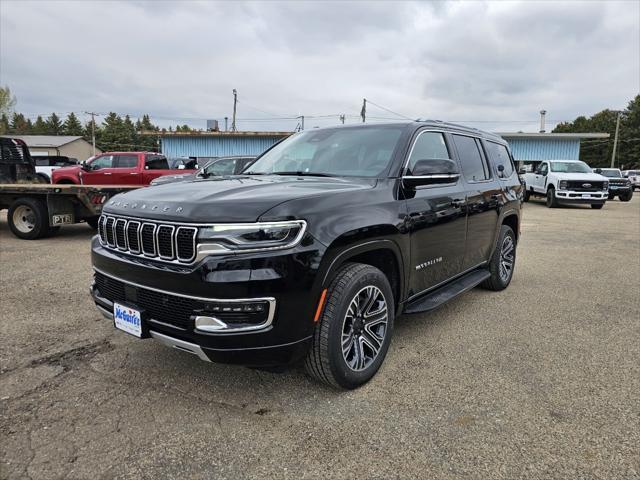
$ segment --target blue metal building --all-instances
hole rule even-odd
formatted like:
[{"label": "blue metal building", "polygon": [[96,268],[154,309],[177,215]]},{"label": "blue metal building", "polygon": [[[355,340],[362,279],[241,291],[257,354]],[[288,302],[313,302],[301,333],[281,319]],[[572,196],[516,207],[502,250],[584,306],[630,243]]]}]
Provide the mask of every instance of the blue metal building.
[{"label": "blue metal building", "polygon": [[517,161],[568,160],[579,160],[580,156],[580,147],[582,139],[608,139],[609,133],[512,133],[501,132],[497,133],[508,142],[515,159]]},{"label": "blue metal building", "polygon": [[195,132],[181,133],[169,133],[161,134],[161,149],[163,154],[168,157],[214,157],[244,155],[249,156],[258,155],[283,138],[290,135],[290,132]]},{"label": "blue metal building", "polygon": [[[160,134],[162,153],[168,157],[214,157],[240,155],[258,155],[274,144],[292,133],[290,132],[172,132]],[[581,140],[607,139],[610,135],[606,133],[514,133],[500,132],[499,135],[509,142],[516,161],[567,160],[579,160]]]}]

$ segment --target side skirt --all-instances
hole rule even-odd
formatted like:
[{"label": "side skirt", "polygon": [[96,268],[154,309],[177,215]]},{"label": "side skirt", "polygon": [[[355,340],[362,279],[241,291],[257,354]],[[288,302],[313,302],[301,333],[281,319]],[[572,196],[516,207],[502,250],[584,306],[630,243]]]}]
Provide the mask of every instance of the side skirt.
[{"label": "side skirt", "polygon": [[442,305],[457,296],[472,289],[491,276],[490,272],[486,269],[482,268],[468,273],[445,285],[435,290],[417,298],[406,304],[403,313],[407,314],[422,313],[432,310]]}]

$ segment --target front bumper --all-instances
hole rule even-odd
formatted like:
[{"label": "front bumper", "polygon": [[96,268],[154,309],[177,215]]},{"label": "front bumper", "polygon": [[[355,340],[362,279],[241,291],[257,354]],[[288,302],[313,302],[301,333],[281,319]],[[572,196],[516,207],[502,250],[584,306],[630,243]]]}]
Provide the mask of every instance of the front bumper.
[{"label": "front bumper", "polygon": [[608,198],[610,192],[604,191],[584,192],[580,191],[564,190],[556,190],[555,194],[557,201],[564,203],[572,203],[595,204],[604,203]]},{"label": "front bumper", "polygon": [[[92,242],[92,258],[96,278],[106,276],[121,287],[118,294],[104,286],[104,282],[92,285],[91,294],[96,305],[106,317],[113,318],[113,301],[146,311],[140,305],[146,302],[147,312],[143,317],[146,335],[174,348],[194,354],[203,359],[224,363],[234,363],[252,366],[272,366],[292,363],[303,357],[308,349],[313,329],[313,317],[319,296],[314,290],[314,280],[324,247],[310,237],[292,250],[239,256],[211,256],[190,267],[169,265],[149,260],[144,262],[137,258],[104,248],[95,236]],[[216,313],[195,310],[179,323],[166,318],[173,308],[191,308],[188,301],[197,301],[208,308],[217,305],[240,305],[247,303],[265,302],[269,309],[263,320],[255,328],[242,331],[222,328],[215,323],[196,321],[200,318],[215,319]],[[165,305],[164,310],[150,306],[149,301]],[[149,313],[159,311],[165,316],[160,320]]]},{"label": "front bumper", "polygon": [[633,186],[634,185],[631,184],[627,185],[619,185],[621,186],[614,185],[610,185],[609,188],[609,195],[611,196],[624,195],[629,193],[633,191]]}]

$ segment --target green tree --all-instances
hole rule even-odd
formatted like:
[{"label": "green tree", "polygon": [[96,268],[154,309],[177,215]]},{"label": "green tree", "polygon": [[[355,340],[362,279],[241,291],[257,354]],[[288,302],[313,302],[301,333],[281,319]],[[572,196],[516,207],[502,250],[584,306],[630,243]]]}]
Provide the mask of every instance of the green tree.
[{"label": "green tree", "polygon": [[62,128],[64,135],[79,136],[83,135],[83,127],[79,120],[72,111],[67,117]]},{"label": "green tree", "polygon": [[10,125],[9,123],[8,116],[4,113],[3,112],[0,116],[0,135],[3,135],[9,133],[10,129]]},{"label": "green tree", "polygon": [[33,124],[32,133],[32,134],[37,135],[44,135],[48,134],[48,128],[46,123],[42,118],[41,116],[38,116]]},{"label": "green tree", "polygon": [[17,103],[16,97],[11,92],[8,86],[0,87],[0,114],[8,116],[12,113],[16,103]]},{"label": "green tree", "polygon": [[47,129],[47,133],[51,135],[60,135],[63,130],[63,126],[62,122],[58,116],[53,112],[46,120]]},{"label": "green tree", "polygon": [[[556,133],[579,133],[598,132],[611,134],[609,139],[586,139],[581,142],[580,159],[584,161],[593,167],[603,167],[610,166],[613,149],[614,138],[618,113],[617,111],[606,109],[588,118],[583,116],[577,117],[574,121],[561,123],[552,131]],[[637,95],[621,113],[621,118],[618,147],[616,155],[616,166],[627,168],[640,168],[640,95]]]},{"label": "green tree", "polygon": [[13,134],[17,134],[21,135],[30,134],[31,132],[28,123],[23,114],[14,113],[12,117],[9,132]]}]

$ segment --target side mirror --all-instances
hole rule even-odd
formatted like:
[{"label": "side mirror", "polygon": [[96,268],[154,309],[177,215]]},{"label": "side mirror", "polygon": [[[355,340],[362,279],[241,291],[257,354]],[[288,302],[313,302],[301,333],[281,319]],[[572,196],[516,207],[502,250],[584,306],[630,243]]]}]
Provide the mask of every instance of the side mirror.
[{"label": "side mirror", "polygon": [[603,173],[602,172],[602,169],[600,168],[596,168],[594,171],[594,173],[599,174]]},{"label": "side mirror", "polygon": [[454,161],[447,159],[425,159],[417,161],[410,175],[406,174],[401,178],[404,186],[410,188],[414,188],[419,186],[439,184],[448,184],[455,183],[459,179],[460,175],[457,165]]},{"label": "side mirror", "polygon": [[84,161],[82,161],[80,165],[81,169],[85,171],[89,171],[91,168],[90,169],[90,164],[87,163],[86,160]]}]

